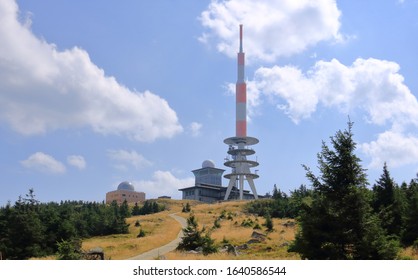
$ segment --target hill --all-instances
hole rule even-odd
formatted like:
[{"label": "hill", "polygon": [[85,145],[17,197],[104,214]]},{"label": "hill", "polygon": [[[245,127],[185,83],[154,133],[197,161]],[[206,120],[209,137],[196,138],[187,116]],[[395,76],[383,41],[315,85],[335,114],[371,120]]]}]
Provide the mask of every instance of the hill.
[{"label": "hill", "polygon": [[[129,225],[129,234],[122,234],[91,238],[83,241],[83,249],[87,250],[97,247],[102,247],[105,252],[106,259],[126,259],[166,244],[175,239],[181,228],[180,224],[168,216],[171,212],[188,219],[190,214],[181,212],[184,204],[189,203],[200,227],[211,228],[211,236],[220,248],[224,248],[229,244],[238,248],[235,252],[236,254],[222,250],[218,253],[204,256],[195,252],[183,252],[175,251],[160,257],[166,259],[288,259],[298,259],[298,255],[287,252],[287,246],[294,238],[296,228],[292,219],[273,219],[273,231],[267,233],[264,218],[247,213],[245,206],[248,202],[242,201],[224,202],[216,204],[204,204],[193,201],[158,200],[166,205],[167,210],[159,213],[154,214],[130,217],[127,221]],[[145,236],[138,238],[138,234],[141,230],[145,232]],[[258,237],[254,238],[253,232],[259,233]],[[218,227],[213,226],[218,219]],[[138,222],[141,226],[134,226]]]}]

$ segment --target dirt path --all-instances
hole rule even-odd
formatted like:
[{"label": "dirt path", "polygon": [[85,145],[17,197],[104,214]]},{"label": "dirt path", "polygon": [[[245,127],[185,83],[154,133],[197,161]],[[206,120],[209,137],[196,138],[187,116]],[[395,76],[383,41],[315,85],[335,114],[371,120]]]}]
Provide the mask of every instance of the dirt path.
[{"label": "dirt path", "polygon": [[[181,229],[178,234],[177,238],[167,244],[149,251],[130,258],[128,259],[131,260],[150,260],[158,258],[163,255],[176,249],[177,246],[181,240],[182,235],[183,237],[183,232]],[[182,228],[184,228],[187,226],[187,222],[185,218],[179,216],[174,213],[173,214],[169,214],[170,217],[174,219],[181,224]]]}]

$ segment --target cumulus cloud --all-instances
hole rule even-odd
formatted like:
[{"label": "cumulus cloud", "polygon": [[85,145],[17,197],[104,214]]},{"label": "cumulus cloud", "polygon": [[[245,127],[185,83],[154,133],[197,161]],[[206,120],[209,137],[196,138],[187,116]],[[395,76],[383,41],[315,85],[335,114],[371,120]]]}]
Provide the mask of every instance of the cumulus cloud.
[{"label": "cumulus cloud", "polygon": [[196,137],[200,135],[201,133],[202,124],[197,122],[192,122],[190,125],[189,130],[190,128],[190,132],[193,137]]},{"label": "cumulus cloud", "polygon": [[343,112],[347,113],[354,109],[363,109],[367,114],[367,119],[370,123],[381,125],[389,123],[399,126],[410,124],[418,125],[418,103],[416,98],[404,83],[404,78],[399,72],[400,66],[394,62],[370,58],[365,60],[359,58],[351,66],[347,66],[334,59],[330,61],[319,61],[310,70],[305,73],[293,66],[286,66],[282,67],[276,66],[269,68],[261,67],[255,73],[253,81],[257,90],[263,94],[258,98],[267,97],[282,110],[296,123],[305,118],[309,117],[316,111],[319,104],[328,107],[336,107]]},{"label": "cumulus cloud", "polygon": [[87,165],[85,160],[83,156],[77,155],[71,155],[67,157],[67,162],[68,164],[77,168],[81,170],[85,169]]},{"label": "cumulus cloud", "polygon": [[169,171],[161,171],[159,170],[153,173],[152,180],[145,180],[137,181],[133,182],[137,190],[142,191],[146,193],[147,197],[155,198],[159,196],[166,195],[174,197],[180,197],[180,193],[178,189],[186,187],[194,186],[194,178],[190,177],[181,179],[177,178]]},{"label": "cumulus cloud", "polygon": [[129,151],[121,149],[119,150],[109,150],[108,149],[107,154],[109,158],[116,162],[115,166],[119,169],[124,170],[128,169],[130,165],[136,169],[139,169],[153,165],[152,164],[152,162],[148,160],[142,155],[133,150]]},{"label": "cumulus cloud", "polygon": [[141,92],[132,91],[117,82],[114,77],[106,76],[103,70],[98,67],[91,61],[87,52],[81,48],[75,47],[71,49],[60,51],[56,46],[36,37],[31,31],[28,22],[24,23],[19,22],[18,17],[19,11],[15,0],[5,0],[0,2],[0,92],[0,120],[9,124],[12,128],[20,133],[27,135],[37,134],[60,128],[81,127],[89,127],[97,133],[123,135],[139,141],[152,141],[158,138],[169,138],[182,131],[175,111],[171,109],[167,101],[149,91]]},{"label": "cumulus cloud", "polygon": [[271,62],[282,56],[287,56],[304,51],[308,47],[324,40],[341,41],[343,36],[339,33],[340,25],[340,13],[335,0],[319,0],[315,1],[305,0],[296,1],[292,0],[262,0],[258,1],[246,0],[212,0],[206,10],[201,13],[200,20],[203,26],[209,30],[198,39],[205,43],[215,42],[218,51],[235,58],[238,47],[238,24],[244,24],[244,42],[247,55],[249,61],[256,60]]},{"label": "cumulus cloud", "polygon": [[365,143],[361,145],[362,151],[372,159],[369,166],[372,168],[381,168],[385,162],[392,167],[397,167],[408,164],[418,164],[418,137],[411,135],[406,135],[402,132],[392,131],[386,131],[380,134],[376,140],[369,143]]},{"label": "cumulus cloud", "polygon": [[409,126],[418,127],[418,101],[405,84],[403,76],[399,73],[400,69],[399,65],[395,62],[370,58],[366,59],[359,58],[348,67],[335,59],[328,61],[319,61],[309,70],[305,73],[293,66],[275,66],[270,68],[262,67],[255,72],[253,83],[259,99],[266,98],[289,116],[296,123],[311,116],[317,109],[319,105],[329,108],[337,108],[346,115],[355,110],[360,110],[365,113],[365,120],[371,124],[382,126],[389,125],[391,129],[380,134],[377,140],[359,145],[364,153],[372,158],[370,167],[381,167],[386,160],[392,166],[418,162],[418,136],[405,134]]},{"label": "cumulus cloud", "polygon": [[63,163],[62,163],[51,156],[47,154],[41,152],[37,152],[29,156],[26,160],[22,160],[21,163],[26,168],[35,170],[40,172],[54,174],[61,174],[66,172],[66,168]]}]

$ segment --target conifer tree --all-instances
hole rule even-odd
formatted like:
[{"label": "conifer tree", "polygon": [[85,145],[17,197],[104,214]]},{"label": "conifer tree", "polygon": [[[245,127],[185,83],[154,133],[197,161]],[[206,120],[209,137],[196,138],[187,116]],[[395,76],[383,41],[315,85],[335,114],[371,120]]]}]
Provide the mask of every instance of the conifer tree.
[{"label": "conifer tree", "polygon": [[[408,206],[406,220],[406,229],[403,236],[403,243],[406,245],[411,245],[418,240],[418,178],[412,180],[411,181],[407,190],[408,200]],[[418,173],[417,176],[418,177]]]},{"label": "conifer tree", "polygon": [[401,236],[405,221],[406,209],[406,198],[404,193],[397,185],[391,177],[386,162],[383,168],[383,173],[376,183],[373,187],[373,207],[380,219],[383,227],[387,232],[389,234],[399,237]]},{"label": "conifer tree", "polygon": [[201,247],[203,254],[207,255],[208,254],[217,252],[217,248],[214,244],[214,240],[210,237],[210,233],[206,232],[206,228],[200,229],[199,228],[196,217],[192,213],[187,220],[187,227],[183,229],[183,234],[182,241],[178,244],[177,250],[195,250]]},{"label": "conifer tree", "polygon": [[360,160],[354,153],[356,145],[353,139],[352,127],[353,123],[349,121],[347,130],[337,132],[334,136],[330,138],[332,146],[330,149],[323,141],[321,152],[317,155],[320,175],[316,176],[306,165],[305,167],[307,178],[312,182],[313,190],[312,205],[305,205],[299,220],[300,230],[297,234],[294,242],[289,249],[300,254],[302,258],[315,259],[387,259],[395,258],[397,251],[396,242],[392,242],[386,237],[377,217],[373,216],[370,204],[369,193],[366,187],[368,183],[365,171],[360,164]]}]

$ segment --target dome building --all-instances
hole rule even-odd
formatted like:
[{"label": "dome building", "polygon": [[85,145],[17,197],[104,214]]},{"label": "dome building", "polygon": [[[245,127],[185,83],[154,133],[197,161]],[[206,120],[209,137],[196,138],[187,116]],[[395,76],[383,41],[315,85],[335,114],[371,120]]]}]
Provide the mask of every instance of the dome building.
[{"label": "dome building", "polygon": [[139,192],[135,191],[135,188],[133,184],[129,182],[125,181],[123,182],[122,182],[118,185],[117,190],[106,193],[106,203],[112,203],[112,201],[116,201],[118,204],[122,204],[125,200],[129,203],[133,203],[146,201],[145,200],[145,193],[143,192]]}]

